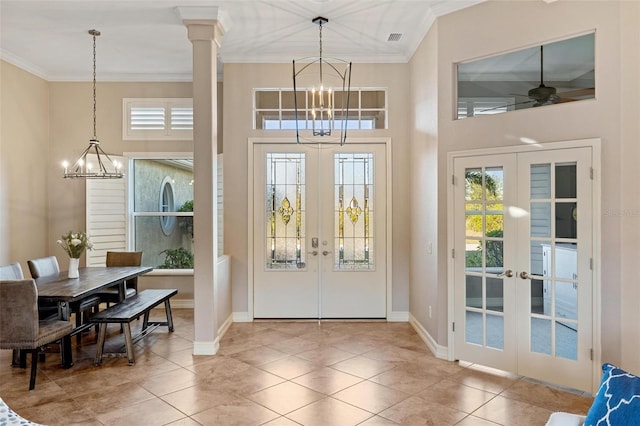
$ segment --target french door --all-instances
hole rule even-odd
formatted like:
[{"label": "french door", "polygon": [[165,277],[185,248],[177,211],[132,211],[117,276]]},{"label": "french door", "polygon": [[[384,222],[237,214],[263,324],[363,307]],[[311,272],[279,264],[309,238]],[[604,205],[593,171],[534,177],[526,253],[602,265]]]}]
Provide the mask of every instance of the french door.
[{"label": "french door", "polygon": [[254,144],[254,204],[253,221],[254,318],[386,318],[386,158],[384,144],[351,144],[320,149],[317,145]]},{"label": "french door", "polygon": [[489,366],[576,389],[592,390],[592,301],[593,213],[590,147],[520,153],[458,158],[454,160],[455,185],[454,190],[454,285],[455,355],[458,359]]}]

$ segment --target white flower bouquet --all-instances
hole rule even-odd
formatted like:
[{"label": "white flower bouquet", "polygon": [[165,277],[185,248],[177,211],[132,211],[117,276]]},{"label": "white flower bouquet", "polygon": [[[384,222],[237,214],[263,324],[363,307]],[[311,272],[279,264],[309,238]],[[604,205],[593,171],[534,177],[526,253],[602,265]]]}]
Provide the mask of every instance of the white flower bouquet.
[{"label": "white flower bouquet", "polygon": [[57,244],[61,246],[69,256],[71,258],[79,259],[82,254],[85,250],[92,250],[93,245],[88,236],[85,232],[76,232],[76,233],[69,231],[66,235],[62,235],[61,239],[57,240]]}]

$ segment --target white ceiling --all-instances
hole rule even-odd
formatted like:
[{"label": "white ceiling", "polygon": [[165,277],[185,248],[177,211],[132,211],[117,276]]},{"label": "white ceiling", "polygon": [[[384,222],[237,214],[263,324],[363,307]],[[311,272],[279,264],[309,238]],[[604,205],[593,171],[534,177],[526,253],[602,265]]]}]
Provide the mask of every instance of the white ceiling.
[{"label": "white ceiling", "polygon": [[[0,5],[0,57],[49,81],[88,81],[92,79],[92,40],[87,31],[95,28],[103,33],[97,40],[97,81],[191,81],[192,49],[176,7],[219,7],[230,20],[219,51],[219,62],[289,62],[293,59],[319,55],[318,26],[310,21],[320,15],[330,20],[323,28],[323,56],[347,59],[353,62],[403,63],[408,61],[436,17],[479,3],[485,0],[259,0],[196,1],[192,0],[1,0]],[[391,33],[401,33],[400,41],[387,41]]]}]

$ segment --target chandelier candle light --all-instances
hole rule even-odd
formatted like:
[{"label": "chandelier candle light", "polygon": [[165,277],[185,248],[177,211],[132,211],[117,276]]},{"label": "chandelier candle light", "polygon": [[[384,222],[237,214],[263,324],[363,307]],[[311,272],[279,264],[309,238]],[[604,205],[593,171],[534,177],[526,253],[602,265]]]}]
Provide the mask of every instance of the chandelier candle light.
[{"label": "chandelier candle light", "polygon": [[[323,57],[322,32],[323,25],[328,23],[328,18],[316,17],[311,21],[319,26],[319,56],[293,60],[293,80],[296,135],[296,143],[309,142],[318,144],[318,140],[305,139],[303,135],[305,130],[311,130],[310,134],[314,137],[332,137],[327,141],[342,144],[346,142],[351,76],[351,63],[340,59]],[[339,130],[339,135],[336,134],[335,130]]]},{"label": "chandelier candle light", "polygon": [[[69,164],[66,160],[63,162],[64,172],[64,178],[82,178],[99,179],[122,178],[124,176],[121,170],[122,165],[117,161],[112,161],[110,157],[102,150],[96,135],[96,37],[101,34],[98,30],[92,29],[87,32],[93,37],[93,136],[90,140],[89,145],[81,155],[79,159],[69,169]],[[95,154],[98,167],[94,167],[86,158],[88,154]]]}]

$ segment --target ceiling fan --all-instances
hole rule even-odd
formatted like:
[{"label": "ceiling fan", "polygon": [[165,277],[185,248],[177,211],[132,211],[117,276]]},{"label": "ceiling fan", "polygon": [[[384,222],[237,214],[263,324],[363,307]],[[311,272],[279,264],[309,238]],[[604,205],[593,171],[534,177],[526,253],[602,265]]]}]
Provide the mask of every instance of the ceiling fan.
[{"label": "ceiling fan", "polygon": [[543,73],[544,69],[544,54],[543,47],[541,44],[540,49],[540,84],[539,86],[528,91],[527,97],[532,100],[529,102],[535,102],[534,107],[545,105],[574,101],[577,100],[572,98],[595,95],[595,88],[588,88],[578,89],[557,94],[555,87],[547,86],[544,83],[544,77]]},{"label": "ceiling fan", "polygon": [[579,100],[578,98],[590,96],[593,97],[595,93],[595,88],[584,88],[558,93],[554,87],[544,85],[544,54],[543,47],[541,44],[540,49],[540,85],[529,90],[527,95],[513,94],[515,96],[526,97],[530,100],[490,108],[480,111],[481,112],[502,108],[533,103],[532,107],[536,107]]}]

